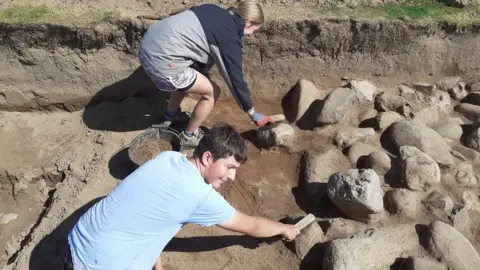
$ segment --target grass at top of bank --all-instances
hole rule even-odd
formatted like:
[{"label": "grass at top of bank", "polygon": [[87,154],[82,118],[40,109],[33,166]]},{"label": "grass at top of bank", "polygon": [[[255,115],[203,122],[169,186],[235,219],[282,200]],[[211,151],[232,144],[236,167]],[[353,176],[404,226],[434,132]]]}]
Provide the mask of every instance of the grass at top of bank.
[{"label": "grass at top of bank", "polygon": [[[433,23],[445,21],[461,25],[476,24],[480,23],[480,5],[461,8],[451,7],[435,0],[408,0],[400,4],[387,4],[375,6],[359,6],[351,7],[339,5],[317,6],[273,7],[269,6],[265,8],[268,20],[278,19],[295,20],[333,18],[344,18],[376,20],[380,19],[389,20],[398,20],[428,23]],[[72,5],[60,4],[34,4],[30,1],[19,0],[8,6],[0,6],[0,22],[19,23],[48,23],[66,25],[88,25],[120,19],[122,11],[79,4]],[[127,13],[133,17],[140,14]]]},{"label": "grass at top of bank", "polygon": [[0,22],[15,23],[48,23],[64,25],[76,25],[83,26],[113,20],[119,17],[119,11],[101,9],[92,7],[68,5],[50,5],[44,4],[40,5],[22,4],[15,4],[0,9]]},{"label": "grass at top of bank", "polygon": [[268,19],[304,19],[327,18],[340,18],[363,19],[375,20],[376,19],[409,21],[425,23],[434,23],[444,21],[454,23],[461,25],[476,24],[480,23],[480,5],[476,5],[462,8],[448,6],[438,1],[432,0],[408,0],[400,4],[386,4],[375,6],[359,6],[351,7],[339,5],[331,5],[320,7],[310,8],[302,7],[273,9],[269,11]]}]

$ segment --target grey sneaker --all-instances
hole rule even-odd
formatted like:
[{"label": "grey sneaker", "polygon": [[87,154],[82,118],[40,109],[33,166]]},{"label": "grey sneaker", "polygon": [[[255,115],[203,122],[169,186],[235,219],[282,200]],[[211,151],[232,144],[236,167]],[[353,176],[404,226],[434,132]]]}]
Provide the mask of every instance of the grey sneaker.
[{"label": "grey sneaker", "polygon": [[194,132],[192,136],[187,136],[184,130],[180,135],[180,142],[183,147],[189,147],[193,148],[197,146],[204,135],[204,131],[203,130],[199,128]]},{"label": "grey sneaker", "polygon": [[188,124],[190,120],[191,116],[191,114],[187,112],[182,112],[179,110],[176,116],[172,117],[167,116],[169,115],[164,114],[162,117],[161,123],[159,124],[158,125],[158,126],[163,127],[170,127],[173,123],[173,125],[180,124]]}]

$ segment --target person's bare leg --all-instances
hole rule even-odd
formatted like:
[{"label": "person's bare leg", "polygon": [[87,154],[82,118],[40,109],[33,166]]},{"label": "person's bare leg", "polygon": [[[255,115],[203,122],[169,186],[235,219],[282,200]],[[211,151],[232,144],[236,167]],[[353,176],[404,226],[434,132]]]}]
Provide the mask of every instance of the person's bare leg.
[{"label": "person's bare leg", "polygon": [[170,96],[169,101],[167,107],[167,111],[172,112],[177,110],[180,106],[180,105],[184,98],[187,94],[186,92],[179,92],[178,91],[170,93]]},{"label": "person's bare leg", "polygon": [[152,270],[164,270],[161,258],[161,255],[159,255]]},{"label": "person's bare leg", "polygon": [[186,92],[191,93],[197,94],[202,96],[193,111],[190,121],[187,126],[186,131],[191,133],[198,129],[203,122],[207,118],[220,94],[220,90],[219,86],[211,81],[201,73],[197,72],[197,80],[192,88]]}]

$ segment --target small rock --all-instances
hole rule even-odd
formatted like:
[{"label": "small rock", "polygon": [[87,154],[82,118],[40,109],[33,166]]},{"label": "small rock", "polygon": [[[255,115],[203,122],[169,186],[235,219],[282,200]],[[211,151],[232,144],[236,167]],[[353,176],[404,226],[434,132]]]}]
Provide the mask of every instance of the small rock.
[{"label": "small rock", "polygon": [[363,122],[363,121],[372,119],[376,117],[378,113],[375,109],[371,108],[369,108],[361,113],[358,118],[359,122]]},{"label": "small rock", "polygon": [[367,156],[371,153],[377,151],[378,149],[374,146],[368,144],[360,143],[354,143],[348,150],[348,156],[351,163],[356,164],[360,157]]},{"label": "small rock", "polygon": [[412,88],[406,85],[402,85],[404,84],[398,86],[399,92],[401,97],[403,97],[409,101],[410,102],[415,102],[419,101],[419,98],[416,91]]},{"label": "small rock", "polygon": [[403,105],[408,104],[408,101],[404,98],[400,96],[389,94],[385,92],[382,92],[375,97],[375,109],[380,112],[395,111],[396,111],[403,106]]},{"label": "small rock", "polygon": [[433,91],[431,95],[425,100],[428,105],[428,107],[419,110],[412,115],[414,115],[413,119],[419,120],[428,126],[432,126],[436,125],[441,122],[447,117],[450,111],[451,107],[451,102],[449,94],[441,91]]},{"label": "small rock", "polygon": [[476,238],[480,233],[480,212],[476,210],[467,208],[468,207],[464,207],[453,216],[453,227],[460,232],[474,245],[475,245],[477,250],[480,248],[480,242],[479,244]]},{"label": "small rock", "polygon": [[14,220],[17,219],[18,215],[14,213],[5,214],[1,213],[0,214],[0,225],[5,225]]},{"label": "small rock", "polygon": [[422,202],[429,211],[431,215],[440,220],[447,221],[453,209],[454,204],[451,198],[436,191],[434,191],[426,196],[422,201]]},{"label": "small rock", "polygon": [[436,88],[436,86],[431,84],[419,82],[415,82],[414,84],[413,82],[413,88],[418,91],[424,94],[428,95],[432,94],[432,93]]},{"label": "small rock", "polygon": [[391,168],[391,160],[389,156],[386,153],[378,151],[376,151],[369,154],[366,161],[367,167],[372,169],[379,175],[385,175]]},{"label": "small rock", "polygon": [[316,222],[310,223],[310,225],[303,229],[301,234],[299,234],[295,240],[295,248],[297,256],[302,260],[303,260],[313,246],[318,243],[322,243],[326,241],[326,238],[322,229]]},{"label": "small rock", "polygon": [[[293,88],[286,98],[288,104],[287,105],[289,108],[286,109],[286,115],[291,121],[296,123],[304,117],[314,117],[309,115],[305,114],[312,109],[311,107],[315,100],[319,99],[323,99],[321,91],[316,87],[314,83],[310,81],[305,79],[300,79],[297,83]],[[311,119],[312,123],[314,122],[314,119]]]},{"label": "small rock", "polygon": [[457,76],[453,76],[449,77],[445,77],[438,81],[436,85],[437,85],[438,89],[442,90],[450,94],[451,97],[456,100],[459,100],[463,98],[468,94],[465,89],[465,83],[461,82],[461,78]]},{"label": "small rock", "polygon": [[416,191],[411,191],[407,189],[393,189],[385,192],[385,207],[388,212],[392,214],[402,216],[414,220],[416,220],[419,213],[421,209],[421,198],[423,193]]},{"label": "small rock", "polygon": [[293,144],[296,137],[296,133],[295,128],[288,124],[284,123],[278,123],[280,124],[275,124],[271,126],[267,125],[262,127],[257,131],[259,143],[267,148],[277,146],[290,146]]},{"label": "small rock", "polygon": [[461,161],[467,161],[467,158],[460,153],[460,152],[453,150],[452,149],[451,153],[453,156]]},{"label": "small rock", "polygon": [[440,169],[438,165],[431,157],[426,154],[422,152],[417,148],[412,146],[400,146],[400,154],[403,160],[403,173],[404,181],[407,187],[412,190],[425,190],[440,183],[441,179],[441,174]]},{"label": "small rock", "polygon": [[480,106],[467,103],[463,103],[456,106],[455,106],[454,110],[459,113],[463,115],[465,117],[470,120],[475,121],[478,119],[480,119]]},{"label": "small rock", "polygon": [[459,232],[456,229],[449,225],[440,221],[434,221],[429,224],[427,232],[428,250],[435,258],[440,259],[445,262],[448,269],[461,270],[472,270],[477,269],[480,264],[480,256],[470,242]]},{"label": "small rock", "polygon": [[310,199],[315,201],[320,200],[325,195],[328,179],[332,174],[341,170],[345,170],[350,168],[350,164],[345,156],[335,146],[327,149],[314,150],[306,151],[302,157],[301,164],[305,182],[303,183],[303,187],[307,195]]},{"label": "small rock", "polygon": [[366,80],[352,80],[351,82],[350,80],[351,89],[356,95],[359,101],[367,101],[372,102],[375,95],[377,91],[377,88],[370,82]]},{"label": "small rock", "polygon": [[475,150],[480,152],[480,126],[476,125],[473,125],[473,127],[471,131],[469,131],[463,140],[463,143],[468,147]]},{"label": "small rock", "polygon": [[472,81],[466,84],[466,90],[469,92],[479,92],[480,90],[480,80],[476,80]]},{"label": "small rock", "polygon": [[330,124],[334,124],[338,122],[342,121],[347,112],[353,103],[355,99],[355,92],[350,89],[346,88],[337,88],[326,97],[324,106],[320,114],[317,118],[316,122],[318,126],[321,126]]},{"label": "small rock", "polygon": [[450,111],[451,105],[451,100],[449,94],[446,93],[441,91],[433,91],[431,95],[428,97],[427,101],[428,105],[437,108],[438,111],[442,113],[447,113]]},{"label": "small rock", "polygon": [[26,184],[24,179],[22,179],[20,180],[14,184],[13,193],[14,196],[18,195],[20,192],[25,191],[25,193],[28,189],[28,185]]},{"label": "small rock", "polygon": [[361,142],[366,143],[375,141],[376,133],[373,128],[360,128],[346,127],[339,130],[336,135],[334,140],[334,144],[342,148],[345,148],[350,146],[357,142]]},{"label": "small rock", "polygon": [[381,112],[377,115],[376,120],[376,126],[378,131],[382,132],[392,125],[392,124],[402,120],[403,119],[404,119],[401,115],[395,112],[391,111],[389,112]]},{"label": "small rock", "polygon": [[480,153],[468,147],[461,145],[455,145],[454,147],[453,145],[453,150],[457,151],[461,154],[468,160],[472,162],[476,163],[480,161]]},{"label": "small rock", "polygon": [[454,123],[449,123],[447,124],[441,125],[434,128],[435,131],[444,137],[450,138],[455,140],[459,140],[461,137],[463,133],[462,127],[458,124]]},{"label": "small rock", "polygon": [[331,201],[345,214],[356,220],[365,221],[369,219],[369,215],[383,212],[383,191],[380,185],[380,180],[377,174],[372,169],[351,169],[344,172],[335,173],[330,177],[327,186],[327,194]]},{"label": "small rock", "polygon": [[403,257],[407,254],[418,254],[423,250],[414,224],[407,224],[366,230],[355,234],[347,238],[333,240],[327,244],[323,264],[323,270],[353,269],[358,270],[385,269],[389,269],[399,257]]},{"label": "small rock", "polygon": [[390,132],[390,136],[394,143],[399,147],[406,145],[414,146],[426,154],[440,164],[453,164],[453,157],[450,153],[450,148],[441,135],[420,121],[416,120],[403,120],[393,124]]},{"label": "small rock", "polygon": [[330,219],[326,221],[328,223],[326,227],[326,236],[329,241],[334,239],[343,238],[364,230],[368,228],[368,227],[365,223],[359,222],[352,220],[340,218],[333,218],[335,219]]},{"label": "small rock", "polygon": [[447,270],[446,266],[445,266],[440,263],[427,259],[415,257],[409,257],[405,262],[404,268],[401,269],[404,270]]},{"label": "small rock", "polygon": [[462,195],[462,203],[464,203],[464,206],[465,208],[475,210],[480,212],[480,207],[479,196],[474,193],[475,192],[469,191],[465,191]]},{"label": "small rock", "polygon": [[462,187],[473,187],[477,186],[477,179],[473,171],[473,169],[472,165],[465,163],[461,163],[456,166],[453,171],[454,178],[457,183]]},{"label": "small rock", "polygon": [[466,97],[461,100],[462,103],[466,103],[474,105],[480,106],[480,93],[478,92],[471,92],[473,93],[469,93]]}]

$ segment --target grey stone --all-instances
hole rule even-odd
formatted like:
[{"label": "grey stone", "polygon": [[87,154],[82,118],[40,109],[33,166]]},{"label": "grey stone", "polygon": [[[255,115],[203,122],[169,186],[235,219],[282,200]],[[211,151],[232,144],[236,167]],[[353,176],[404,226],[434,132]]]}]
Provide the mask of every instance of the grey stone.
[{"label": "grey stone", "polygon": [[366,120],[372,119],[376,117],[378,113],[375,109],[371,108],[370,108],[360,113],[358,118],[359,122],[362,122]]},{"label": "grey stone", "polygon": [[365,221],[369,219],[369,215],[383,212],[383,191],[380,185],[380,180],[377,174],[372,169],[351,169],[346,171],[333,174],[329,179],[327,186],[327,194],[331,201],[346,215],[356,220]]},{"label": "grey stone", "polygon": [[452,212],[454,204],[450,197],[442,194],[437,191],[433,191],[433,192],[429,194],[424,198],[423,197],[422,202],[428,210],[430,215],[440,220],[447,221],[449,216]]},{"label": "grey stone", "polygon": [[288,124],[284,123],[279,123],[271,126],[267,125],[260,128],[257,133],[258,135],[258,139],[259,143],[266,147],[283,146],[291,146],[294,142],[296,137],[296,133],[295,128]]},{"label": "grey stone", "polygon": [[467,83],[466,86],[466,90],[469,92],[479,92],[480,90],[480,79],[478,79]]},{"label": "grey stone", "polygon": [[364,230],[370,227],[364,223],[348,219],[340,218],[334,218],[326,221],[327,225],[326,233],[325,234],[328,240],[329,241],[334,239],[343,238]]},{"label": "grey stone", "polygon": [[314,83],[310,81],[305,79],[300,79],[292,90],[291,95],[288,111],[292,112],[292,122],[298,122],[303,117],[314,101],[321,98],[323,93],[316,87]]},{"label": "grey stone", "polygon": [[464,144],[468,147],[475,150],[480,152],[480,126],[474,124],[471,131],[468,132],[463,140]]},{"label": "grey stone", "polygon": [[457,151],[461,154],[468,160],[472,162],[476,163],[480,161],[480,153],[468,147],[461,145],[455,145],[454,147],[453,145],[453,150]]},{"label": "grey stone", "polygon": [[382,92],[375,97],[375,109],[380,112],[394,111],[398,111],[400,107],[401,108],[409,102],[404,98],[400,96],[389,94],[385,92]]},{"label": "grey stone", "polygon": [[408,218],[412,220],[416,220],[421,209],[421,199],[423,195],[422,192],[407,190],[409,189],[393,189],[385,192],[385,207],[388,212],[392,214]]},{"label": "grey stone", "polygon": [[473,170],[473,166],[467,163],[459,163],[453,170],[453,175],[456,182],[459,186],[464,187],[473,187],[477,186],[477,179]]},{"label": "grey stone", "polygon": [[414,146],[429,156],[438,163],[445,164],[453,164],[453,157],[450,153],[450,148],[441,135],[420,121],[416,120],[403,120],[393,124],[390,133],[391,138],[397,147],[399,147],[407,145]]},{"label": "grey stone", "polygon": [[452,76],[448,77],[445,77],[440,80],[436,83],[438,89],[445,91],[450,94],[451,97],[456,100],[459,100],[463,98],[468,94],[466,90],[465,89],[465,83],[461,82],[461,78],[457,76]]},{"label": "grey stone", "polygon": [[404,254],[419,254],[422,250],[419,238],[414,224],[406,224],[374,229],[369,229],[355,234],[347,238],[333,240],[327,244],[323,264],[323,270],[348,270],[352,269],[359,270],[384,269],[390,269],[390,266],[394,263],[397,258],[406,256]]},{"label": "grey stone", "polygon": [[441,264],[441,263],[431,260],[422,258],[414,257],[409,257],[405,262],[404,268],[401,269],[404,270],[447,270],[446,266]]},{"label": "grey stone", "polygon": [[402,120],[403,119],[404,119],[401,115],[395,112],[391,111],[389,112],[381,112],[377,115],[376,120],[376,126],[378,131],[382,132],[392,125],[392,124]]},{"label": "grey stone", "polygon": [[424,94],[428,95],[432,94],[432,93],[436,88],[436,86],[431,84],[419,82],[414,82],[413,84],[413,88],[418,91]]},{"label": "grey stone", "polygon": [[366,143],[375,141],[376,135],[376,131],[372,128],[360,128],[346,127],[340,129],[337,133],[334,140],[334,144],[342,148],[345,148],[350,146],[357,142],[361,142]]},{"label": "grey stone", "polygon": [[448,124],[441,125],[434,128],[435,131],[444,137],[450,138],[455,140],[459,140],[461,137],[463,133],[463,131],[460,125],[455,123],[446,123]]},{"label": "grey stone", "polygon": [[457,270],[476,270],[480,264],[480,256],[470,242],[459,232],[456,229],[449,225],[440,221],[434,221],[429,224],[427,232],[428,250],[435,258],[440,259],[445,262],[448,269]]},{"label": "grey stone", "polygon": [[351,163],[356,164],[359,158],[363,156],[367,156],[371,153],[379,150],[374,146],[368,144],[360,143],[354,143],[348,150],[348,156]]},{"label": "grey stone", "polygon": [[317,222],[313,222],[302,230],[301,234],[299,234],[295,240],[295,250],[298,257],[302,260],[308,253],[313,246],[319,243],[322,243],[326,241],[326,238],[322,229]]},{"label": "grey stone", "polygon": [[480,119],[480,106],[467,103],[463,103],[456,106],[454,107],[455,111],[461,114],[468,119],[475,121],[478,119]]},{"label": "grey stone", "polygon": [[351,88],[355,93],[359,101],[367,101],[372,102],[375,95],[378,90],[377,89],[374,84],[369,81],[365,80],[351,80],[350,82]]},{"label": "grey stone", "polygon": [[342,121],[347,112],[353,103],[355,99],[355,92],[350,89],[346,88],[337,88],[326,97],[324,106],[320,114],[317,118],[316,124],[320,126],[336,123]]},{"label": "grey stone", "polygon": [[18,215],[14,213],[4,214],[5,213],[0,213],[0,225],[4,225],[7,224],[12,221],[16,219],[17,219]]},{"label": "grey stone", "polygon": [[407,187],[412,190],[425,190],[440,183],[441,179],[441,174],[440,169],[437,163],[430,157],[426,154],[422,152],[417,148],[412,146],[401,146],[400,151],[403,161],[403,173],[404,181]]},{"label": "grey stone", "polygon": [[380,175],[385,175],[391,168],[391,158],[385,153],[380,151],[377,151],[370,153],[367,158],[367,168],[370,168],[374,170]]},{"label": "grey stone", "polygon": [[302,158],[302,165],[305,183],[303,183],[303,187],[308,197],[314,201],[320,200],[325,194],[329,176],[339,171],[349,169],[350,165],[347,158],[335,147],[328,148],[317,150],[312,150],[305,152]]}]

